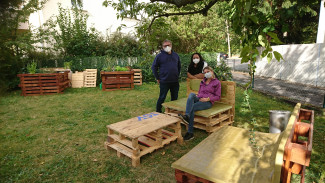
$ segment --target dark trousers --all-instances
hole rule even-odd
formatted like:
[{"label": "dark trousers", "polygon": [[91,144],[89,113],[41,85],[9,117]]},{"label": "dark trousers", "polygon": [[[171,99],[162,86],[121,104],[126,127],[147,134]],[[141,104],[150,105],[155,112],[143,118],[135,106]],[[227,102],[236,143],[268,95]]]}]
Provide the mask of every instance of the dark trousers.
[{"label": "dark trousers", "polygon": [[171,101],[176,100],[178,99],[179,85],[179,83],[177,82],[173,83],[160,83],[160,92],[156,107],[156,112],[162,112],[162,102],[163,104],[165,100],[168,92],[170,89],[171,97]]}]

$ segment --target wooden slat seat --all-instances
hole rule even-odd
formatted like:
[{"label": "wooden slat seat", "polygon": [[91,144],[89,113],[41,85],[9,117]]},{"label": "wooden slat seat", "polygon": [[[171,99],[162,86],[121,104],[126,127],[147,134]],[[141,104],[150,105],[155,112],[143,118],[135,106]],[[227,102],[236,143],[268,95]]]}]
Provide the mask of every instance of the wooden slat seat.
[{"label": "wooden slat seat", "polygon": [[[195,115],[208,118],[212,116],[214,116],[222,112],[232,109],[232,105],[220,103],[219,103],[215,105],[214,105],[209,109],[204,110],[195,112]],[[180,111],[185,112],[186,108],[186,104],[187,98],[183,98],[175,101],[168,102],[168,107],[172,109]]]},{"label": "wooden slat seat", "polygon": [[[233,123],[235,114],[235,90],[236,86],[235,82],[231,81],[221,81],[221,97],[220,101],[214,103],[214,105],[209,109],[198,111],[195,112],[194,123],[194,127],[202,129],[208,132],[213,132],[222,126],[226,125],[230,125]],[[182,113],[184,114],[186,110],[186,106],[187,98],[184,98],[174,101],[167,102],[162,104],[165,108],[165,113],[175,113],[177,114]],[[191,93],[197,94],[199,89],[200,83],[203,80],[197,79],[187,79],[187,97]]]}]

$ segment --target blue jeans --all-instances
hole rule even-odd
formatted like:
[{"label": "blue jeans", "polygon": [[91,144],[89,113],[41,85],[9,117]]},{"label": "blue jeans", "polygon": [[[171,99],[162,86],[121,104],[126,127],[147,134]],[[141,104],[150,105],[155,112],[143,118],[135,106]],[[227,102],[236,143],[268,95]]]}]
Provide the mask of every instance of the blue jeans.
[{"label": "blue jeans", "polygon": [[208,109],[212,107],[212,103],[208,101],[209,102],[200,102],[198,97],[194,93],[190,93],[189,97],[188,97],[186,106],[186,110],[185,114],[189,116],[189,122],[188,131],[189,133],[193,133],[194,119],[194,112],[196,111]]},{"label": "blue jeans", "polygon": [[165,100],[168,92],[170,89],[171,97],[171,101],[176,100],[178,99],[179,85],[179,83],[177,82],[173,83],[161,83],[159,84],[160,88],[160,92],[156,107],[156,112],[162,112],[162,102],[163,104]]}]

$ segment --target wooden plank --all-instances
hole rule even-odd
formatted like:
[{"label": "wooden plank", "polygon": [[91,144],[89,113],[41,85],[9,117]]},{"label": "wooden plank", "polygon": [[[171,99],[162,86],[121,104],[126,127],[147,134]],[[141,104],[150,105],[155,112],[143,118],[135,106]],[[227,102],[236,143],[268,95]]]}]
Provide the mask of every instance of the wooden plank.
[{"label": "wooden plank", "polygon": [[116,151],[121,153],[130,158],[132,158],[132,150],[129,148],[128,148],[125,146],[119,143],[116,143],[107,145],[109,147],[116,150]]},{"label": "wooden plank", "polygon": [[136,148],[133,148],[132,143],[133,142],[127,139],[122,139],[122,141],[119,137],[119,135],[115,134],[111,134],[107,136],[115,140],[116,141],[117,141],[122,144],[132,149],[134,149]]},{"label": "wooden plank", "polygon": [[145,136],[140,136],[138,139],[139,142],[144,144],[150,147],[152,147],[157,146],[157,142],[153,140],[152,139]]}]

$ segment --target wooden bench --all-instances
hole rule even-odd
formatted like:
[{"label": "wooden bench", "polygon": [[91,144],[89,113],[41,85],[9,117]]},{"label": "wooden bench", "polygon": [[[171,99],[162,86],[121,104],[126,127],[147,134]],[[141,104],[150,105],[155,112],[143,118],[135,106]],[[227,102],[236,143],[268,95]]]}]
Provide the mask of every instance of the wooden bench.
[{"label": "wooden bench", "polygon": [[[313,111],[300,109],[300,104],[297,104],[294,109],[289,120],[286,128],[283,132],[276,134],[255,132],[255,136],[257,144],[261,149],[258,151],[250,146],[250,132],[245,129],[229,126],[222,127],[208,137],[181,158],[172,164],[172,167],[175,168],[175,175],[177,182],[215,182],[219,183],[224,182],[240,182],[244,183],[249,182],[270,182],[274,183],[285,182],[290,182],[291,173],[297,173],[302,175],[301,181],[303,183],[305,166],[308,166],[310,158],[313,127]],[[303,142],[294,140],[299,136],[308,136],[308,140]],[[295,144],[297,142],[301,145],[298,150],[294,150]],[[302,167],[299,171],[296,171],[295,164]],[[300,124],[305,120],[310,120],[305,124]]]},{"label": "wooden bench", "polygon": [[[221,81],[221,99],[219,102],[215,102],[213,106],[209,109],[195,112],[194,123],[194,127],[205,130],[208,132],[213,132],[222,126],[229,125],[233,123],[235,115],[235,92],[236,86],[235,82],[229,81]],[[182,113],[185,114],[187,98],[183,98],[178,100],[174,101],[167,102],[162,104],[165,108],[165,113],[173,113],[178,114]],[[187,79],[187,97],[191,93],[198,93],[199,88],[201,79]]]}]

